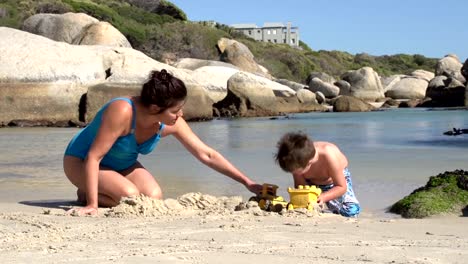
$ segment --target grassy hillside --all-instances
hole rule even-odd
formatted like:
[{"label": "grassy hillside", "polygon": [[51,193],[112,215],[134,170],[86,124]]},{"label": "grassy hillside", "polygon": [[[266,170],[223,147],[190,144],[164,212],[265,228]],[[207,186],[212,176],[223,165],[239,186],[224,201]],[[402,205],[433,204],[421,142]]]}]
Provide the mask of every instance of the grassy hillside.
[{"label": "grassy hillside", "polygon": [[247,45],[254,55],[258,63],[266,67],[275,77],[288,79],[299,82],[304,82],[311,71],[321,71],[337,77],[348,70],[357,69],[364,66],[369,66],[373,68],[382,76],[388,76],[394,74],[405,74],[417,69],[424,69],[433,72],[437,60],[418,55],[373,56],[366,54],[353,55],[345,52],[337,51],[314,51],[304,43],[300,43],[301,49],[292,48],[284,44],[261,43],[248,38],[234,31],[225,25],[219,25],[213,26],[209,23],[196,23],[187,21],[185,13],[169,2],[162,0],[157,8],[149,7],[145,0],[0,0],[0,26],[20,28],[23,21],[30,16],[37,13],[50,13],[83,12],[101,20],[110,22],[126,36],[134,48],[140,50],[154,59],[162,61],[166,57],[178,58],[187,57],[216,60],[220,57],[216,46],[217,40],[222,37],[233,38]]}]

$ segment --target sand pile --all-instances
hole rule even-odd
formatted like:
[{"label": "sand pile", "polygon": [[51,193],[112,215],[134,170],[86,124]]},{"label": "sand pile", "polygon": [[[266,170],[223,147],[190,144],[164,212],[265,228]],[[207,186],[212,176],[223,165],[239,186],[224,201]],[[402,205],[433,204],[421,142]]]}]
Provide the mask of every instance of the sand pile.
[{"label": "sand pile", "polygon": [[103,216],[119,218],[144,217],[182,216],[199,215],[217,215],[248,214],[257,216],[270,215],[274,215],[298,217],[310,217],[320,215],[320,210],[310,211],[303,209],[297,209],[289,211],[284,209],[282,212],[267,212],[260,209],[255,201],[244,202],[240,196],[224,197],[217,197],[207,194],[197,193],[187,193],[175,199],[169,199],[161,200],[155,199],[142,195],[123,198],[119,204],[105,212]]},{"label": "sand pile", "polygon": [[121,217],[121,218],[138,216],[147,217],[152,217],[178,215],[188,215],[219,214],[228,214],[234,211],[235,207],[242,201],[242,197],[238,196],[228,197],[216,197],[211,195],[199,193],[187,193],[175,199],[169,199],[161,200],[153,199],[143,195],[123,198],[119,205],[108,210],[105,214],[106,217]]}]

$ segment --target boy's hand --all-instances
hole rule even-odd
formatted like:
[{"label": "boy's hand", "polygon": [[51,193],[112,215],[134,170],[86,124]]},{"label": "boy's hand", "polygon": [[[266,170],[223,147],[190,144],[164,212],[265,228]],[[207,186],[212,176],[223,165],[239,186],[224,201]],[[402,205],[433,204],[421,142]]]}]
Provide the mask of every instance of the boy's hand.
[{"label": "boy's hand", "polygon": [[324,201],[322,199],[320,194],[317,199],[317,203],[319,207],[323,210],[325,205]]}]

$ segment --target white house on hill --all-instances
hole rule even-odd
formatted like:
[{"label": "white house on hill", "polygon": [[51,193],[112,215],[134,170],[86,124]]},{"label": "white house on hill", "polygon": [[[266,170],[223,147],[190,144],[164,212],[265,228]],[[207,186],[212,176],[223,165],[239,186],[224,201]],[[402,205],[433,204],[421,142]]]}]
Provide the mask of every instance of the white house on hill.
[{"label": "white house on hill", "polygon": [[230,26],[236,30],[241,32],[246,35],[258,41],[268,42],[281,44],[282,43],[286,43],[292,46],[299,46],[299,27],[291,27],[291,22],[288,22],[286,27],[283,23],[264,23],[263,27],[259,27],[255,24],[234,24]]}]

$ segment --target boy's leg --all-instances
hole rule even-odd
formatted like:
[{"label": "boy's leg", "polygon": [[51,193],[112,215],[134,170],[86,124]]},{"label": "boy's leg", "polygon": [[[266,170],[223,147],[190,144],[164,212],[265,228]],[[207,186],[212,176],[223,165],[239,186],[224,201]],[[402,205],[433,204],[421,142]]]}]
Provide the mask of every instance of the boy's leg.
[{"label": "boy's leg", "polygon": [[359,202],[356,197],[353,189],[351,177],[351,173],[349,172],[348,168],[345,168],[344,172],[345,178],[347,182],[347,191],[343,197],[343,200],[342,205],[340,210],[340,214],[347,217],[357,216],[361,211],[361,208]]},{"label": "boy's leg", "polygon": [[[331,200],[326,203],[329,210],[331,210],[333,213],[340,214],[347,217],[357,216],[361,212],[361,208],[358,201],[355,196],[354,191],[352,187],[351,175],[348,169],[349,168],[345,168],[343,172],[347,183],[347,191],[344,195],[333,200]],[[333,185],[329,185],[325,186],[319,186],[324,193],[333,187]]]}]

